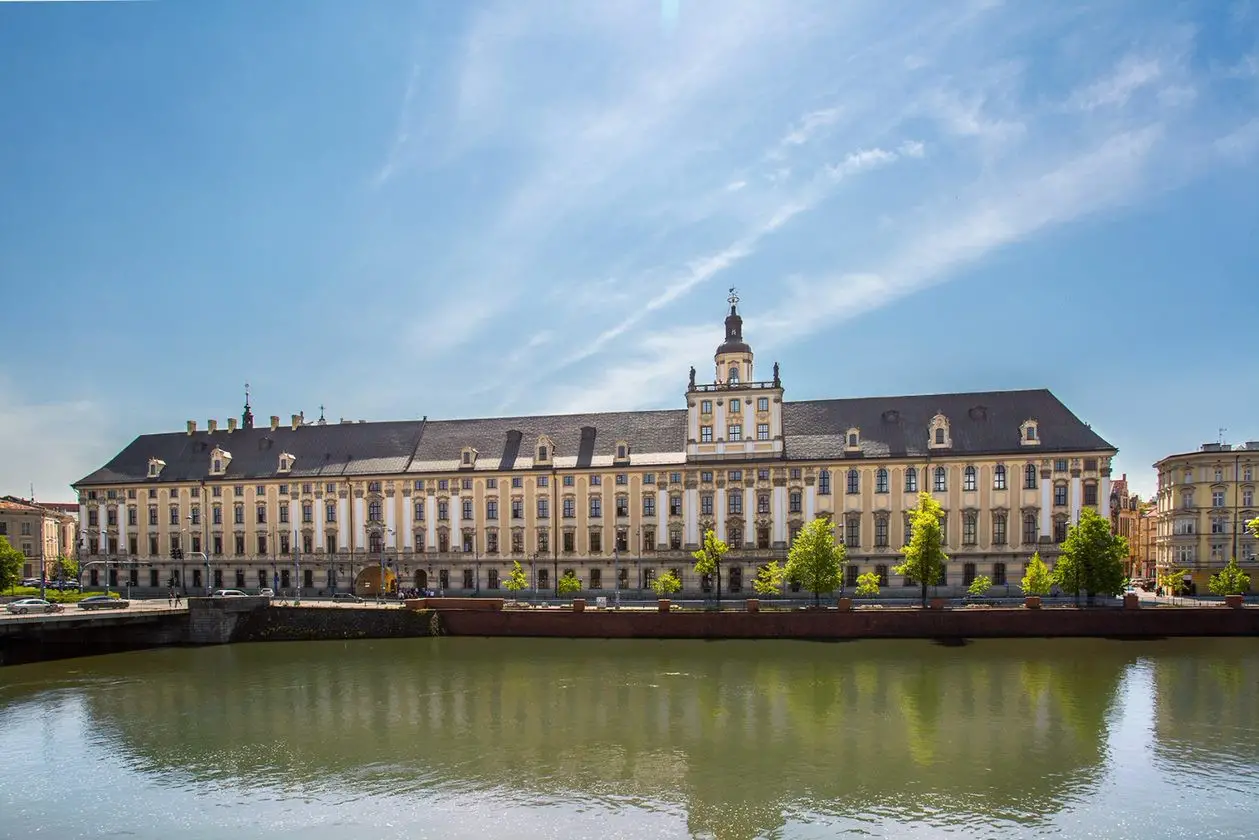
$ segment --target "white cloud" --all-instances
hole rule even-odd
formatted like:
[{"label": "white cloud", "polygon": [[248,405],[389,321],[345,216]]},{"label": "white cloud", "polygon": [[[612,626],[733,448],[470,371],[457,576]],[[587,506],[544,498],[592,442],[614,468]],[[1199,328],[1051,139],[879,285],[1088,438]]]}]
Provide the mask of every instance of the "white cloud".
[{"label": "white cloud", "polygon": [[1151,59],[1140,59],[1130,56],[1121,61],[1110,75],[1091,84],[1072,95],[1070,102],[1072,106],[1086,111],[1108,106],[1123,106],[1134,93],[1158,80],[1164,75],[1159,61]]},{"label": "white cloud", "polygon": [[47,501],[71,501],[74,497],[69,485],[108,460],[113,453],[109,447],[114,444],[104,426],[104,413],[93,401],[81,400],[42,403],[23,399],[11,384],[0,380],[0,468],[0,494],[29,496],[32,483],[37,499]]}]

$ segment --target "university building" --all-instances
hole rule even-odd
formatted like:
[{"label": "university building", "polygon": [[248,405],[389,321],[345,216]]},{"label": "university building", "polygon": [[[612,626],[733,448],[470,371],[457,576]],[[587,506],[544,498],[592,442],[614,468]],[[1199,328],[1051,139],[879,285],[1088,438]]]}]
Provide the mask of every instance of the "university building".
[{"label": "university building", "polygon": [[162,590],[176,581],[188,589],[300,585],[305,596],[344,590],[367,594],[401,585],[460,595],[497,592],[518,559],[541,595],[553,592],[557,578],[572,569],[589,595],[647,592],[654,576],[674,569],[690,597],[712,590],[714,582],[694,574],[691,553],[711,528],[732,546],[722,570],[722,593],[748,593],[759,565],[785,556],[796,531],[814,517],[829,516],[848,551],[847,587],[863,572],[876,572],[889,595],[913,584],[894,575],[919,490],[930,491],[943,507],[948,561],[944,588],[956,589],[985,574],[999,587],[1016,586],[1033,551],[1052,563],[1069,526],[1086,506],[1108,515],[1113,448],[1047,390],[789,401],[777,363],[769,376],[759,375],[733,294],[711,374],[701,380],[692,366],[682,408],[663,410],[457,420],[307,422],[301,413],[256,426],[247,394],[242,420],[138,437],[107,464],[78,482],[86,577]]}]

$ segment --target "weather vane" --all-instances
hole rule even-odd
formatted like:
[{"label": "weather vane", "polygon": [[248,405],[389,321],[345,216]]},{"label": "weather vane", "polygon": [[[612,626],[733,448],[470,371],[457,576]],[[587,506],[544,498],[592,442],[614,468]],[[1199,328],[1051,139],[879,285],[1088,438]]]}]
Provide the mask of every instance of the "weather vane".
[{"label": "weather vane", "polygon": [[732,305],[736,305],[739,301],[739,297],[737,293],[737,289],[734,287],[730,287],[729,290],[728,302]]}]

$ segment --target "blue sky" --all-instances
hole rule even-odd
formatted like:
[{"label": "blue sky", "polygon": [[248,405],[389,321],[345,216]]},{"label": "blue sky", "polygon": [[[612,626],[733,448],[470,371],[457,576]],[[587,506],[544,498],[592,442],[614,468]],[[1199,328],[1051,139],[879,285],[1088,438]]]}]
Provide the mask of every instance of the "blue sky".
[{"label": "blue sky", "polygon": [[1259,2],[1122,2],[614,0],[587,2],[355,2],[312,0],[0,4],[0,331],[0,492],[68,499],[68,486],[139,434],[239,414],[244,381],[253,383],[255,413],[381,419],[681,406],[688,366],[709,373],[729,286],[739,287],[749,338],[764,369],[778,359],[790,399],[1047,386],[1121,450],[1118,468],[1149,494],[1154,459],[1207,441],[1259,439],[1259,283]]}]

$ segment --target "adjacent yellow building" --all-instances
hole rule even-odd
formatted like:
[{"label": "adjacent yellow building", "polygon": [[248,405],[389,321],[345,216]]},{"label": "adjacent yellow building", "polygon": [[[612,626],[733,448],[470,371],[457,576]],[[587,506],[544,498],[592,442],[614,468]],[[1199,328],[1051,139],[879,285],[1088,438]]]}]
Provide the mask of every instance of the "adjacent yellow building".
[{"label": "adjacent yellow building", "polygon": [[75,527],[74,518],[52,506],[47,506],[31,501],[7,496],[0,499],[0,535],[6,538],[10,544],[25,556],[22,578],[39,578],[42,574],[50,578],[54,576],[57,560],[62,556],[74,556]]},{"label": "adjacent yellow building", "polygon": [[299,414],[256,427],[248,399],[241,419],[200,429],[190,420],[184,432],[140,436],[103,467],[77,482],[87,576],[106,574],[143,588],[300,586],[306,596],[350,589],[368,594],[396,585],[460,594],[496,592],[518,559],[543,595],[570,569],[590,595],[646,592],[653,577],[670,568],[684,581],[684,596],[711,591],[715,582],[694,575],[691,554],[710,527],[733,547],[722,573],[722,592],[747,593],[759,565],[784,556],[795,533],[810,519],[828,515],[848,550],[847,587],[866,570],[877,573],[890,595],[911,584],[892,575],[919,490],[930,491],[946,510],[944,529],[950,559],[943,589],[958,589],[982,573],[1000,587],[1015,586],[1034,550],[1052,562],[1069,526],[1086,506],[1108,513],[1111,461],[1117,451],[1046,390],[788,401],[778,365],[759,377],[733,294],[710,377],[702,381],[693,367],[679,409],[485,419],[312,423]]},{"label": "adjacent yellow building", "polygon": [[1158,473],[1156,564],[1160,574],[1185,569],[1199,594],[1206,594],[1209,577],[1235,557],[1254,582],[1259,582],[1259,566],[1256,562],[1256,541],[1245,525],[1259,514],[1256,502],[1256,475],[1259,471],[1259,440],[1235,446],[1223,443],[1204,443],[1197,451],[1168,456],[1154,465]]}]

